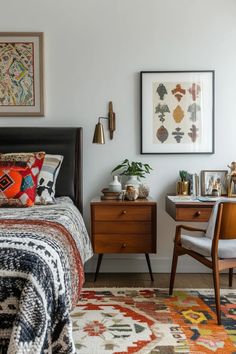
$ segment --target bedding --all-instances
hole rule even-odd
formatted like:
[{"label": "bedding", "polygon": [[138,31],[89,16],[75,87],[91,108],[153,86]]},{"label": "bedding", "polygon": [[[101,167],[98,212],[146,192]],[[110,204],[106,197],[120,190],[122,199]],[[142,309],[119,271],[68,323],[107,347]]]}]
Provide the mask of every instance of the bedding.
[{"label": "bedding", "polygon": [[83,265],[92,255],[92,250],[89,238],[81,215],[71,200],[67,197],[56,198],[56,204],[43,206],[39,205],[28,208],[21,208],[1,209],[0,218],[0,346],[2,353],[13,354],[23,354],[30,353],[34,354],[49,353],[58,354],[75,353],[72,335],[72,325],[70,317],[70,311],[76,303],[84,280]]}]

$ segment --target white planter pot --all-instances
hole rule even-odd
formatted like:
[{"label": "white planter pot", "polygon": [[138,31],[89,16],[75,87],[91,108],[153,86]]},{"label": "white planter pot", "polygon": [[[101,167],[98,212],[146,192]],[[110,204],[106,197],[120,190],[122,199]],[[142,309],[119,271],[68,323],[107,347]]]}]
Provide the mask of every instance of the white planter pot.
[{"label": "white planter pot", "polygon": [[129,176],[128,180],[126,182],[126,186],[130,185],[129,186],[139,187],[140,183],[138,179],[138,176],[134,176],[136,175],[132,176]]}]

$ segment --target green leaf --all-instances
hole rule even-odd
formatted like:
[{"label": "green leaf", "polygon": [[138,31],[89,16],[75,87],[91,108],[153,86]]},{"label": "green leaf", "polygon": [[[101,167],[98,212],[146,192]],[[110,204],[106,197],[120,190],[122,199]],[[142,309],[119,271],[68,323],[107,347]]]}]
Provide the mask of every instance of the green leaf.
[{"label": "green leaf", "polygon": [[138,161],[139,162],[131,161],[131,162],[127,159],[125,159],[122,163],[115,167],[112,171],[112,173],[116,171],[121,170],[119,174],[121,175],[125,175],[129,176],[131,175],[135,175],[141,178],[144,178],[146,173],[147,174],[151,172],[149,171],[152,170],[152,169],[149,164],[143,164],[142,162]]},{"label": "green leaf", "polygon": [[181,181],[186,181],[187,180],[188,172],[185,170],[180,170],[179,173]]},{"label": "green leaf", "polygon": [[121,164],[117,166],[111,171],[114,172],[124,167],[123,166],[122,164]]}]

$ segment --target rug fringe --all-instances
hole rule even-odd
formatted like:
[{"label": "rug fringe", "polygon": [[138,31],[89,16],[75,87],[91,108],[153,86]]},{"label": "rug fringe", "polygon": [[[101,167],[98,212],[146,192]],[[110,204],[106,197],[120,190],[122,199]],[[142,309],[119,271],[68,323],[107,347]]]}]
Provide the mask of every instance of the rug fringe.
[{"label": "rug fringe", "polygon": [[[81,291],[87,290],[85,291],[94,290],[100,291],[105,290],[125,290],[129,289],[134,290],[140,290],[144,289],[151,290],[169,290],[169,288],[165,288],[153,287],[154,288],[146,287],[90,287],[86,287],[81,289],[83,290]],[[214,288],[174,288],[174,291],[214,291]],[[221,288],[220,291],[232,291],[232,292],[236,291],[236,289],[228,288]]]}]

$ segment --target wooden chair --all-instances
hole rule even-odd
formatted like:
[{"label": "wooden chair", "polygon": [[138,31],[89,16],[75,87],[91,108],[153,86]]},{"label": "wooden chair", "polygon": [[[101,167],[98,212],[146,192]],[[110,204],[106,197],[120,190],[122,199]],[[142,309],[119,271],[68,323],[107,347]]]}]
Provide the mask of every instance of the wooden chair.
[{"label": "wooden chair", "polygon": [[[236,202],[223,201],[218,203],[214,206],[207,230],[198,229],[183,225],[176,226],[176,232],[174,242],[174,246],[170,281],[169,290],[169,294],[172,295],[178,259],[179,256],[187,254],[199,261],[203,264],[212,269],[214,285],[217,320],[217,322],[220,326],[221,322],[220,303],[220,285],[219,272],[226,269],[229,269],[229,286],[232,287],[233,275],[233,268],[236,267]],[[197,236],[182,235],[181,230],[183,229],[189,231],[201,231],[204,235],[195,237]],[[210,229],[213,232],[209,232]]]}]

